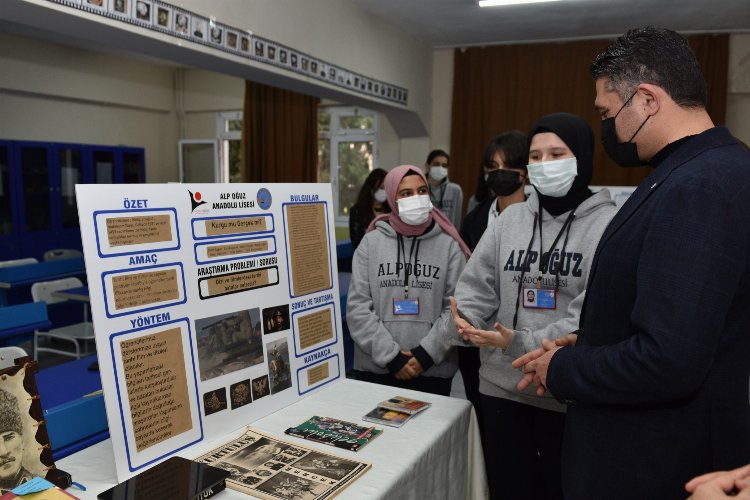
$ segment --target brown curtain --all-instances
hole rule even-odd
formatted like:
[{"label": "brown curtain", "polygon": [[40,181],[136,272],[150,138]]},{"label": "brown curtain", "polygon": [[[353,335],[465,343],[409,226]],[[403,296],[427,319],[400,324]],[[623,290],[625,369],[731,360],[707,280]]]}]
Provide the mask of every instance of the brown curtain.
[{"label": "brown curtain", "polygon": [[[600,119],[593,106],[595,95],[594,84],[589,75],[589,66],[592,59],[610,44],[610,40],[498,46],[482,48],[458,49],[455,53],[451,148],[451,179],[463,187],[466,199],[474,192],[484,149],[491,138],[501,132],[516,129],[526,133],[537,119],[549,113],[565,111],[575,113],[588,120],[594,131],[598,145],[600,138]],[[728,56],[728,35],[703,35],[689,38],[706,74],[709,92],[709,112],[717,124],[724,121],[726,102]],[[593,185],[636,185],[649,173],[649,167],[622,169],[609,160],[602,148],[597,146],[594,158]]]},{"label": "brown curtain", "polygon": [[249,81],[246,81],[243,120],[241,155],[243,182],[317,182],[317,98]]}]

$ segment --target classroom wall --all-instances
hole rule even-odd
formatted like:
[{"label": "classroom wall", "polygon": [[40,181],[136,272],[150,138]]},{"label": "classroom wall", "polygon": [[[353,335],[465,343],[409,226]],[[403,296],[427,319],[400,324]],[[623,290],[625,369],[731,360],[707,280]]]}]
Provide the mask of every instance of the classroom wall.
[{"label": "classroom wall", "polygon": [[[731,34],[729,42],[729,68],[726,125],[736,137],[750,145],[750,75],[750,34]],[[433,103],[431,129],[431,142],[434,147],[449,146],[450,142],[451,126],[450,118],[452,101],[454,49],[440,49],[434,51],[433,66]],[[591,89],[592,106],[595,93],[593,83]]]},{"label": "classroom wall", "polygon": [[0,139],[48,141],[146,147],[147,177],[148,182],[164,182],[177,179],[176,158],[177,124],[174,109],[173,69],[127,58],[116,58],[98,53],[7,33],[0,33],[0,96],[3,105],[0,120]]},{"label": "classroom wall", "polygon": [[[132,145],[146,148],[147,178],[152,183],[178,180],[177,140],[214,138],[217,112],[243,109],[244,79],[199,68],[181,68],[120,50],[116,56],[82,48],[81,41],[46,35],[50,42],[12,33],[0,33],[0,96],[7,111],[0,120],[0,138]],[[350,69],[409,89],[408,129],[426,137],[405,139],[398,135],[405,128],[398,115],[388,114],[393,107],[376,101],[364,102],[356,96],[341,105],[354,104],[381,112],[378,165],[387,169],[402,163],[419,161],[429,148],[428,130],[431,116],[430,79],[423,76],[432,72],[432,50],[345,0],[288,0],[282,3],[271,0],[206,2],[202,0],[187,0],[181,6],[239,27],[245,26],[258,34]],[[37,7],[53,6],[44,2],[29,1]],[[118,24],[106,19],[101,24]]]}]

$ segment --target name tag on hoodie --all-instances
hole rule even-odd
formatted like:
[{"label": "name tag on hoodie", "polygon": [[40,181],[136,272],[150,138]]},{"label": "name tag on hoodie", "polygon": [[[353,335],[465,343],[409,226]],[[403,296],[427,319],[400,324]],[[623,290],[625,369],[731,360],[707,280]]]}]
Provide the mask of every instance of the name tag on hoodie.
[{"label": "name tag on hoodie", "polygon": [[393,298],[393,315],[419,315],[419,298],[411,299],[397,299]]},{"label": "name tag on hoodie", "polygon": [[523,298],[523,307],[527,308],[548,309],[556,309],[556,290],[552,289],[545,289],[527,288],[525,286],[522,290]]}]

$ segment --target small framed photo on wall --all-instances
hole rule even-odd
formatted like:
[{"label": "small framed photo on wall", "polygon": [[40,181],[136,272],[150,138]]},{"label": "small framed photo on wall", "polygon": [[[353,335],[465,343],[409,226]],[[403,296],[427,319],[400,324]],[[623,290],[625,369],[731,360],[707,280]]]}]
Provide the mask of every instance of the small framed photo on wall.
[{"label": "small framed photo on wall", "polygon": [[130,4],[131,0],[109,0],[109,11],[113,14],[124,17],[130,17]]},{"label": "small framed photo on wall", "polygon": [[174,31],[178,34],[185,36],[190,36],[190,16],[187,12],[179,11],[174,11]]},{"label": "small framed photo on wall", "polygon": [[191,33],[192,37],[196,39],[202,41],[206,41],[207,33],[208,19],[193,15],[191,19]]},{"label": "small framed photo on wall", "polygon": [[100,11],[104,11],[107,7],[107,0],[83,0],[82,5],[91,9]]},{"label": "small framed photo on wall", "polygon": [[156,5],[156,25],[162,29],[172,31],[172,8],[166,5],[161,3]]},{"label": "small framed photo on wall", "polygon": [[142,23],[151,24],[152,22],[153,5],[151,0],[134,0],[133,7],[133,14],[132,18]]},{"label": "small framed photo on wall", "polygon": [[232,50],[239,50],[239,36],[238,32],[226,29],[226,47]]}]

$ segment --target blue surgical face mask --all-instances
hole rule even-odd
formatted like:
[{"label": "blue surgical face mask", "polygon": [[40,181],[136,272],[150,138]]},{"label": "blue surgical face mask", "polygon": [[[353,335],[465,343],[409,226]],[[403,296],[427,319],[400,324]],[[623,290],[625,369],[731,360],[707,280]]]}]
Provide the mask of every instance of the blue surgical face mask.
[{"label": "blue surgical face mask", "polygon": [[557,160],[535,163],[531,163],[527,166],[529,179],[532,185],[543,195],[553,197],[562,197],[566,195],[572,186],[577,175],[577,161],[575,157],[571,157]]}]

